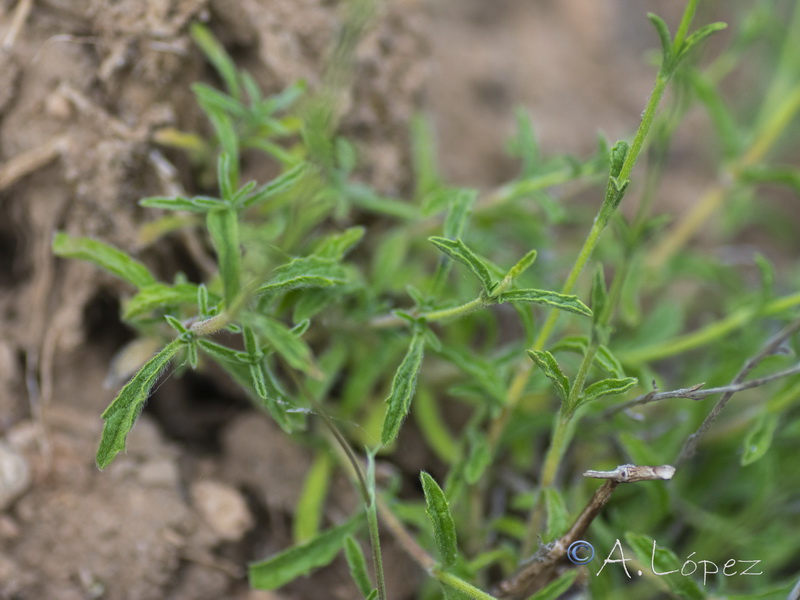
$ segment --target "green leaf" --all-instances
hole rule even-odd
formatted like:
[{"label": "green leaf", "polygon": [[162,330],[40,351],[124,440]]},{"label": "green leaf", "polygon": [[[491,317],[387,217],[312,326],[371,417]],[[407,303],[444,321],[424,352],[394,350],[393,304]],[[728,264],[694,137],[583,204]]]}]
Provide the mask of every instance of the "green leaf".
[{"label": "green leaf", "polygon": [[602,265],[598,265],[593,278],[591,293],[591,298],[593,318],[595,328],[600,325],[599,321],[606,306],[608,297]]},{"label": "green leaf", "polygon": [[507,273],[506,278],[510,280],[514,280],[527,270],[535,261],[537,257],[537,250],[533,249],[526,253]]},{"label": "green leaf", "polygon": [[571,587],[578,575],[578,569],[570,569],[533,595],[528,598],[528,600],[557,600]]},{"label": "green leaf", "polygon": [[618,178],[620,174],[629,150],[629,146],[627,142],[620,140],[615,144],[610,153],[610,175],[612,179]]},{"label": "green leaf", "polygon": [[279,194],[286,192],[298,184],[308,172],[308,165],[305,163],[300,163],[261,187],[253,193],[245,197],[241,202],[242,208],[250,208],[256,206],[269,199]]},{"label": "green leaf", "polygon": [[140,288],[147,286],[156,282],[155,278],[143,264],[130,257],[124,252],[110,245],[85,237],[74,237],[62,232],[56,232],[53,240],[52,249],[57,256],[88,261],[106,270]]},{"label": "green leaf", "polygon": [[554,384],[559,395],[565,403],[569,396],[570,387],[569,380],[564,374],[553,355],[549,351],[527,350],[529,356],[550,381]]},{"label": "green leaf", "polygon": [[372,585],[368,574],[368,570],[365,556],[361,547],[358,543],[352,536],[348,536],[345,540],[345,554],[351,575],[359,590],[364,597],[368,598],[373,591]]},{"label": "green leaf", "polygon": [[279,553],[263,561],[250,564],[248,568],[249,583],[252,588],[262,590],[274,590],[280,587],[302,575],[306,575],[314,569],[327,565],[334,559],[344,545],[347,538],[355,533],[361,526],[363,522],[362,516],[358,515],[343,524],[328,530],[312,540]]},{"label": "green leaf", "polygon": [[599,345],[595,357],[595,362],[610,375],[614,378],[619,379],[625,378],[625,374],[621,363],[606,345]]},{"label": "green leaf", "polygon": [[727,24],[723,22],[715,22],[706,25],[700,28],[686,38],[681,48],[678,52],[676,63],[681,61],[697,46],[704,40],[715,32],[723,30],[727,28]]},{"label": "green leaf", "polygon": [[673,593],[690,600],[704,600],[706,595],[695,580],[679,574],[683,564],[671,550],[657,545],[652,538],[639,534],[628,532],[625,536],[626,542],[632,547],[638,558],[644,565],[653,566],[660,579],[665,580]]},{"label": "green leaf", "polygon": [[324,259],[339,261],[356,245],[360,242],[366,231],[364,227],[360,226],[351,227],[340,233],[333,234],[324,239],[316,248],[313,254],[318,257]]},{"label": "green leaf", "polygon": [[780,414],[763,412],[759,416],[755,423],[751,427],[745,436],[743,444],[743,453],[741,459],[741,466],[747,466],[761,459],[766,454],[770,447],[773,439],[774,433],[779,423]]},{"label": "green leaf", "polygon": [[198,196],[190,198],[179,196],[170,197],[156,196],[143,198],[139,201],[139,205],[145,207],[167,210],[186,211],[198,213],[207,213],[210,209],[220,207],[221,201],[215,198],[203,196]]},{"label": "green leaf", "polygon": [[288,291],[292,289],[330,287],[346,283],[346,272],[343,266],[334,260],[312,256],[295,259],[275,269],[272,276],[266,284],[258,288],[257,294]]},{"label": "green leaf", "polygon": [[153,386],[160,375],[184,343],[177,339],[172,341],[146,363],[121,390],[118,395],[105,410],[102,415],[104,424],[96,459],[97,467],[104,470],[114,459],[118,453],[124,452],[127,435],[134,425],[146,401]]},{"label": "green leaf", "polygon": [[260,367],[261,373],[259,379],[265,386],[265,390],[258,390],[254,389],[253,365],[245,354],[203,338],[199,338],[196,342],[200,348],[213,359],[240,385],[264,408],[268,411],[273,418],[286,433],[292,433],[302,428],[304,421],[304,412],[298,411],[289,412],[286,410],[293,407],[278,381],[272,372],[266,359],[260,360],[255,366]]},{"label": "green leaf", "polygon": [[215,68],[227,87],[229,93],[236,99],[240,99],[241,94],[235,65],[223,47],[214,37],[208,28],[198,22],[194,22],[190,28],[190,33],[192,38]]},{"label": "green leaf", "polygon": [[412,161],[415,183],[415,190],[414,197],[419,201],[442,185],[437,171],[436,150],[430,124],[424,115],[417,113],[411,119],[411,147]]},{"label": "green leaf", "polygon": [[584,304],[579,300],[577,296],[558,293],[553,291],[534,289],[520,289],[501,293],[494,299],[499,303],[518,303],[523,302],[549,306],[570,312],[586,316],[592,316],[592,311]]},{"label": "green leaf", "polygon": [[427,473],[423,471],[420,475],[426,503],[426,512],[430,520],[433,529],[435,541],[438,549],[442,566],[448,568],[454,565],[458,556],[458,552],[455,525],[450,510],[449,504],[444,493],[435,480]]},{"label": "green leaf", "polygon": [[289,365],[315,377],[319,375],[319,370],[314,362],[311,350],[305,342],[280,321],[263,315],[249,315],[246,320],[267,340],[275,351],[286,360]]},{"label": "green leaf", "polygon": [[800,195],[800,170],[796,167],[788,166],[754,165],[742,168],[737,174],[737,179],[750,184],[774,184],[787,186],[796,193]]},{"label": "green leaf", "polygon": [[562,496],[555,488],[549,487],[544,487],[542,493],[544,498],[547,515],[547,527],[543,540],[548,543],[560,537],[566,532],[570,525],[568,512]]},{"label": "green leaf", "polygon": [[460,239],[454,240],[435,236],[428,238],[438,249],[453,259],[467,266],[479,279],[486,293],[490,293],[492,288],[493,284],[488,268]]},{"label": "green leaf", "polygon": [[[125,305],[122,316],[122,320],[132,320],[145,315],[157,309],[175,305],[193,305],[197,302],[198,288],[195,284],[178,284],[171,286],[160,283],[154,283],[141,288]],[[216,303],[220,299],[212,297],[212,301]]]},{"label": "green leaf", "polygon": [[[744,141],[744,137],[718,89],[707,75],[693,68],[689,74],[688,80],[692,86],[694,93],[705,107],[714,127],[718,138],[722,146],[723,156],[730,160],[741,152]],[[737,173],[741,179],[746,168]]]},{"label": "green leaf", "polygon": [[638,378],[626,377],[619,379],[609,378],[597,382],[587,387],[584,391],[579,406],[601,397],[625,393],[633,387],[638,384]]},{"label": "green leaf", "polygon": [[223,202],[229,205],[233,205],[233,199],[236,192],[236,185],[235,176],[232,167],[232,157],[226,152],[221,152],[217,161],[217,177],[221,195]]},{"label": "green leaf", "polygon": [[239,292],[241,283],[241,255],[239,245],[239,237],[238,216],[235,210],[231,209],[211,210],[207,215],[207,227],[216,253],[223,285],[225,303],[227,308],[231,306]]},{"label": "green leaf", "polygon": [[539,167],[539,149],[534,130],[529,113],[523,106],[517,106],[514,111],[517,128],[516,136],[512,139],[509,148],[513,156],[518,157],[521,161],[521,177],[530,177],[537,174]]},{"label": "green leaf", "polygon": [[418,391],[416,400],[414,404],[414,417],[425,440],[435,455],[444,462],[449,464],[454,462],[459,457],[459,449],[458,444],[447,427],[441,415],[434,396],[430,391],[423,387]]},{"label": "green leaf", "polygon": [[386,400],[387,408],[381,438],[382,445],[386,446],[392,443],[396,438],[400,428],[409,411],[416,387],[417,377],[421,366],[424,353],[425,338],[423,329],[417,329],[413,335],[407,353],[395,373],[392,383],[390,393]]},{"label": "green leaf", "polygon": [[211,107],[223,113],[227,113],[239,119],[245,119],[248,115],[248,109],[242,103],[231,96],[221,91],[202,83],[193,83],[191,88],[199,100],[204,106]]},{"label": "green leaf", "polygon": [[331,479],[333,465],[329,455],[323,451],[318,453],[314,462],[309,470],[299,499],[296,506],[293,528],[293,536],[295,543],[304,543],[317,536],[319,532],[319,526],[322,518],[324,505]]},{"label": "green leaf", "polygon": [[653,13],[648,13],[647,16],[655,28],[660,40],[662,48],[662,65],[668,69],[672,61],[672,53],[673,53],[671,36],[667,25],[661,17]]},{"label": "green leaf", "polygon": [[443,237],[450,239],[457,239],[461,237],[471,214],[473,205],[477,197],[477,191],[468,189],[459,189],[454,192],[450,198],[449,202],[448,211],[443,228]]},{"label": "green leaf", "polygon": [[492,460],[492,452],[486,436],[479,432],[472,430],[468,434],[470,450],[464,466],[464,476],[468,484],[473,485],[481,479]]}]

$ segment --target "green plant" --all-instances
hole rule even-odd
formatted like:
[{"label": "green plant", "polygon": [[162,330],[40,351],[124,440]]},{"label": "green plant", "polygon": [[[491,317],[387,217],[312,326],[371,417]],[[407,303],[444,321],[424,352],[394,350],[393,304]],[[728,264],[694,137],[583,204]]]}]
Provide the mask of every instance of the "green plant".
[{"label": "green plant", "polygon": [[[162,348],[139,369],[107,409],[96,463],[103,469],[114,460],[161,373],[172,363],[198,369],[206,359],[219,363],[284,430],[301,436],[310,415],[323,421],[332,439],[311,471],[296,526],[298,546],[250,567],[252,585],[271,590],[333,559],[343,547],[356,584],[365,598],[387,598],[380,549],[379,521],[442,588],[424,590],[424,597],[489,599],[492,584],[504,598],[556,598],[575,582],[576,572],[564,559],[567,545],[592,528],[598,547],[613,549],[624,538],[639,562],[665,572],[681,562],[667,545],[714,557],[726,548],[770,559],[777,570],[771,581],[785,594],[790,586],[777,569],[788,565],[794,546],[773,541],[780,526],[766,524],[763,513],[787,513],[779,498],[799,482],[785,449],[798,434],[795,424],[780,428],[781,417],[795,410],[800,389],[793,357],[776,353],[798,328],[796,322],[766,343],[759,325],[789,320],[800,301],[798,293],[775,294],[776,271],[765,258],[756,258],[763,286],[741,295],[742,275],[712,256],[697,257],[684,249],[699,220],[728,196],[751,196],[764,181],[798,186],[798,169],[764,162],[767,151],[800,108],[800,67],[792,46],[800,37],[800,10],[795,10],[775,79],[757,119],[744,129],[725,107],[717,85],[753,41],[747,29],[710,66],[700,71],[686,61],[697,45],[724,25],[714,23],[689,33],[698,0],[690,0],[673,38],[661,18],[650,15],[662,45],[654,88],[632,142],[600,143],[596,157],[542,159],[528,117],[520,111],[513,150],[523,166],[519,177],[487,194],[447,186],[438,174],[426,122],[419,116],[413,125],[416,186],[411,201],[384,197],[352,177],[358,160],[352,144],[337,136],[330,88],[301,103],[302,85],[266,99],[252,78],[238,70],[206,30],[196,25],[193,34],[226,85],[226,93],[198,84],[194,91],[214,130],[214,140],[167,130],[159,139],[193,150],[203,173],[215,172],[219,194],[144,198],[143,207],[183,212],[215,252],[219,274],[205,283],[161,282],[142,263],[103,242],[57,233],[53,245],[57,255],[91,261],[129,282],[137,291],[124,303],[123,318],[144,336],[161,340]],[[726,177],[689,217],[670,231],[651,213],[670,138],[696,100],[706,108],[720,138]],[[447,476],[420,475],[424,503],[375,486],[374,460],[404,451],[398,437],[409,414]],[[584,221],[547,192],[557,184],[606,181],[603,198],[583,245],[577,251],[557,242],[553,233],[565,220]],[[619,470],[590,498],[588,485],[567,478],[567,472],[628,462],[651,466],[674,462],[679,476],[670,484],[644,484],[613,496],[617,509],[596,520],[619,483],[631,481],[629,469]],[[331,472],[329,455],[342,458],[361,494],[366,512],[319,533],[320,513]],[[780,387],[754,411],[742,412],[716,434],[714,458],[686,462],[734,393],[767,384]],[[707,598],[706,580],[650,573],[632,587],[631,598],[663,588],[680,597]],[[282,173],[267,184],[241,183],[242,149],[261,151],[279,162]],[[650,149],[637,213],[628,219],[617,212],[646,144]],[[708,501],[743,437],[742,461],[759,485],[753,490],[737,475],[719,500]],[[633,406],[673,398],[701,399],[717,394],[722,398],[711,412],[703,404],[657,405],[645,423],[624,418]],[[703,282],[716,282],[709,298],[676,299],[667,292],[674,281]],[[588,583],[595,597],[607,597],[625,578],[619,569],[613,574],[590,573]],[[715,585],[722,596],[763,587],[746,579],[717,578]],[[343,35],[336,55],[343,65],[365,20],[351,16],[352,35]],[[722,384],[706,391],[698,385],[661,393],[648,383],[675,381]],[[727,218],[733,234],[752,216],[750,206],[734,197],[740,207]],[[509,469],[536,477],[537,484],[521,490],[502,479]],[[373,580],[356,536],[366,520],[372,552]],[[443,417],[443,397],[467,422],[457,435]],[[505,509],[497,513],[486,505],[493,488],[505,495]],[[670,81],[677,91],[667,111],[657,111]],[[344,85],[343,66],[336,64],[325,85]],[[515,330],[499,325],[500,310],[517,315]],[[686,319],[691,313],[712,320],[703,326]],[[770,374],[745,380],[764,363]],[[517,569],[539,541],[531,565]],[[676,358],[668,373],[655,361]],[[594,262],[590,286],[580,275]],[[368,212],[374,227],[355,225]],[[742,504],[742,515],[731,514],[729,504]],[[352,420],[364,425],[355,431],[341,424]],[[695,350],[716,348],[713,360]],[[352,446],[368,447],[366,462]],[[617,234],[600,240],[610,224]],[[588,305],[572,292],[584,290]]]}]

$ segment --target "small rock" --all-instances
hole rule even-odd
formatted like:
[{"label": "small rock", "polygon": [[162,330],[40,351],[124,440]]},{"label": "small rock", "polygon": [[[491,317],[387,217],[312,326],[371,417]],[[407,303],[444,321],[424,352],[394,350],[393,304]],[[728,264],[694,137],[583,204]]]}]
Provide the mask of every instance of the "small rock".
[{"label": "small rock", "polygon": [[194,505],[202,517],[221,540],[232,541],[238,540],[253,526],[253,517],[248,508],[244,497],[235,489],[218,481],[210,480],[199,480],[191,486],[191,495]]},{"label": "small rock", "polygon": [[0,511],[5,510],[15,500],[27,490],[31,482],[31,475],[29,466],[25,458],[5,443],[0,443]]},{"label": "small rock", "polygon": [[156,458],[148,461],[139,467],[138,476],[142,483],[151,486],[157,486],[169,488],[175,488],[179,481],[179,471],[177,465],[174,460],[167,458]]}]

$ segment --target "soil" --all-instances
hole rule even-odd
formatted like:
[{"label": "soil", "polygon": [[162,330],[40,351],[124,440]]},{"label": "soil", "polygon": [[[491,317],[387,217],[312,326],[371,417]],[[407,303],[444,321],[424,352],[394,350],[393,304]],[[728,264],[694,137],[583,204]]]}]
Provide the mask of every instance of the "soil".
[{"label": "soil", "polygon": [[[327,0],[116,0],[42,0],[23,19],[14,21],[28,2],[0,2],[0,277],[0,545],[0,599],[61,600],[100,598],[114,600],[242,598],[246,600],[352,598],[358,596],[341,561],[276,593],[248,591],[244,565],[290,545],[293,510],[310,463],[310,454],[246,404],[224,380],[211,374],[166,380],[130,437],[127,454],[102,474],[93,464],[102,411],[115,392],[105,387],[110,358],[133,334],[119,323],[119,298],[130,290],[88,265],[54,259],[49,247],[55,230],[96,237],[131,251],[166,276],[176,270],[175,257],[192,257],[191,241],[143,248],[136,232],[149,215],[135,203],[139,197],[163,192],[167,184],[157,167],[162,151],[152,138],[159,127],[172,125],[192,131],[206,127],[189,91],[189,83],[214,77],[186,33],[191,20],[204,19],[242,67],[248,68],[267,91],[277,91],[300,78],[317,83],[341,18],[341,3]],[[343,131],[363,149],[362,177],[389,194],[409,189],[408,120],[420,106],[431,113],[441,150],[442,169],[453,183],[487,187],[513,174],[514,164],[503,155],[503,143],[513,129],[513,107],[519,103],[529,109],[547,152],[590,153],[599,128],[612,139],[631,132],[648,93],[653,71],[641,56],[655,42],[642,21],[647,10],[658,12],[674,25],[679,3],[624,1],[441,0],[430,4],[415,0],[394,0],[379,12],[375,26],[359,46],[355,81],[346,102]],[[393,599],[411,598],[422,575],[389,540],[384,558]],[[335,483],[325,515],[333,523],[349,512],[356,501],[343,475]],[[696,188],[701,173],[688,146],[678,144],[688,168],[679,189]],[[179,167],[178,182],[189,186],[188,173]]]}]

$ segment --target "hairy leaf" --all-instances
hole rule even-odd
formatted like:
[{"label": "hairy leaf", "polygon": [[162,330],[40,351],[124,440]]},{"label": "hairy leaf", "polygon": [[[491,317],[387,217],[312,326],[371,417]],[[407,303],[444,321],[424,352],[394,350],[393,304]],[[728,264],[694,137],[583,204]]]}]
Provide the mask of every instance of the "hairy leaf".
[{"label": "hairy leaf", "polygon": [[216,252],[223,286],[225,303],[227,307],[231,306],[239,291],[241,283],[241,254],[239,246],[239,234],[238,217],[236,211],[230,208],[210,211],[207,215],[207,227]]},{"label": "hairy leaf", "polygon": [[641,562],[649,567],[652,564],[660,579],[665,580],[672,592],[682,598],[690,600],[703,600],[706,595],[695,580],[690,577],[681,575],[680,571],[684,563],[678,559],[675,553],[668,549],[659,545],[650,537],[636,533],[629,532],[625,534],[625,539],[634,551]]},{"label": "hairy leaf", "polygon": [[575,569],[571,569],[564,572],[562,575],[528,598],[528,600],[556,600],[562,596],[571,587],[578,575],[579,571]]},{"label": "hairy leaf", "polygon": [[569,380],[564,374],[553,355],[548,351],[527,350],[529,356],[555,386],[558,393],[562,401],[566,401],[569,396],[570,388]]},{"label": "hairy leaf", "polygon": [[250,208],[259,204],[279,194],[287,191],[299,183],[307,173],[309,166],[305,163],[300,163],[261,187],[253,193],[245,197],[241,203],[244,208]]},{"label": "hairy leaf", "polygon": [[117,454],[124,451],[127,436],[139,415],[157,379],[184,343],[176,339],[171,342],[146,363],[139,371],[122,389],[117,396],[102,414],[104,424],[101,439],[97,453],[96,460],[98,468],[104,469],[113,461]]},{"label": "hairy leaf", "polygon": [[140,288],[153,284],[156,280],[146,267],[120,250],[107,244],[85,237],[74,237],[62,232],[57,232],[54,237],[52,246],[54,254],[66,258],[74,258],[90,262],[106,270]]},{"label": "hairy leaf", "polygon": [[774,433],[779,423],[780,414],[763,412],[758,418],[748,431],[743,442],[743,453],[741,459],[741,465],[746,466],[752,464],[762,458],[768,451],[772,443]]},{"label": "hairy leaf", "polygon": [[460,239],[454,240],[435,236],[427,239],[432,243],[441,251],[453,259],[467,266],[479,279],[484,289],[487,293],[491,292],[493,284],[487,265],[472,252]]},{"label": "hairy leaf", "polygon": [[308,574],[312,570],[330,563],[341,550],[347,538],[353,534],[361,527],[363,520],[362,516],[358,515],[343,524],[328,530],[312,540],[279,553],[265,560],[250,564],[248,568],[249,581],[252,588],[262,590],[274,590],[302,575]]},{"label": "hairy leaf", "polygon": [[302,288],[329,287],[346,283],[346,272],[343,266],[334,260],[314,256],[295,258],[294,260],[275,269],[269,281],[258,289],[257,293],[267,293]]},{"label": "hairy leaf", "polygon": [[638,383],[638,378],[626,377],[625,378],[617,379],[610,378],[599,381],[589,386],[584,390],[582,399],[580,405],[605,396],[625,393]]},{"label": "hairy leaf", "polygon": [[332,463],[329,454],[323,451],[318,454],[307,475],[302,492],[296,506],[293,528],[293,535],[295,543],[304,543],[318,535],[325,501],[327,495],[332,473]]},{"label": "hairy leaf", "polygon": [[413,335],[406,355],[396,371],[392,382],[390,394],[386,400],[387,408],[381,438],[382,444],[386,446],[392,443],[395,439],[403,422],[408,414],[415,390],[418,373],[420,369],[424,353],[425,338],[423,330],[417,330]]},{"label": "hairy leaf", "polygon": [[558,538],[566,532],[570,524],[569,519],[569,514],[561,494],[555,488],[549,487],[545,487],[542,491],[543,496],[547,513],[547,526],[545,535],[543,539],[546,543]]},{"label": "hairy leaf", "polygon": [[[198,290],[197,286],[193,284],[178,284],[171,286],[159,283],[156,283],[143,287],[125,304],[124,311],[122,316],[123,320],[132,320],[145,315],[154,310],[165,306],[189,304],[193,305],[197,302]],[[213,302],[219,302],[216,298]]]},{"label": "hairy leaf", "polygon": [[563,310],[586,316],[592,316],[592,311],[584,304],[579,300],[577,296],[558,293],[553,291],[533,289],[521,289],[505,292],[500,294],[494,299],[500,303],[516,303],[523,302],[551,306]]},{"label": "hairy leaf", "polygon": [[361,547],[358,543],[352,536],[348,536],[345,540],[345,554],[351,575],[359,590],[364,597],[368,598],[373,590],[369,575],[365,556]]},{"label": "hairy leaf", "polygon": [[426,503],[426,511],[431,523],[442,566],[448,568],[454,565],[458,556],[458,552],[455,525],[450,510],[449,504],[443,492],[435,480],[427,473],[423,471],[420,476]]}]

